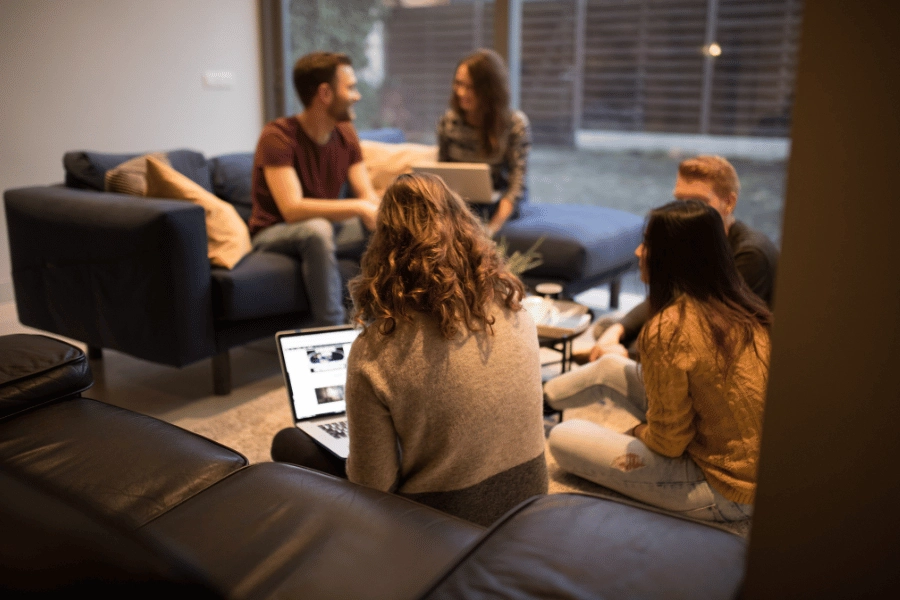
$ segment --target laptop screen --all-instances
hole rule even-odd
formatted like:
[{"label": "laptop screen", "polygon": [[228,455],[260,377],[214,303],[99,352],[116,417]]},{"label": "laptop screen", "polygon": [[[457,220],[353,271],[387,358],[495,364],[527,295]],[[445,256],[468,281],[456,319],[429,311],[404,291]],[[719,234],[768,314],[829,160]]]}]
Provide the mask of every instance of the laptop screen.
[{"label": "laptop screen", "polygon": [[346,327],[311,329],[277,333],[276,339],[288,394],[296,420],[344,412],[346,407],[344,393],[346,381],[347,359],[353,341],[361,331],[348,326]]}]

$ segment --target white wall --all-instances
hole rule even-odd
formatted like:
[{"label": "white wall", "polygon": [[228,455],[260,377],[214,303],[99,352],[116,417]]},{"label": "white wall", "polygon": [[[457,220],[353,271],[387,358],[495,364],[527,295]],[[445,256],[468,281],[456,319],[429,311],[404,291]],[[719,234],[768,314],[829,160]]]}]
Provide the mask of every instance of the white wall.
[{"label": "white wall", "polygon": [[[20,186],[56,183],[63,180],[62,156],[66,151],[80,149],[108,152],[131,152],[191,148],[210,156],[227,152],[253,150],[263,121],[258,1],[251,0],[0,0],[0,191]],[[0,212],[0,302],[11,298],[11,281],[5,215]],[[203,73],[210,71],[230,70],[234,74],[231,90],[204,89]]]}]

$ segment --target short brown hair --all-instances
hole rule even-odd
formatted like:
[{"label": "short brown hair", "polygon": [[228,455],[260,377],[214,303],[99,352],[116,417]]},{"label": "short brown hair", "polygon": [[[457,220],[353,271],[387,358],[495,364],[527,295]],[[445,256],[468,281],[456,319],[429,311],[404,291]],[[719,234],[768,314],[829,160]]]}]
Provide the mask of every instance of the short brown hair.
[{"label": "short brown hair", "polygon": [[337,68],[342,65],[353,66],[350,57],[343,53],[323,52],[314,52],[303,56],[296,61],[293,71],[293,83],[299,98],[304,107],[308,107],[322,83],[334,84]]},{"label": "short brown hair", "polygon": [[461,331],[491,331],[494,320],[491,308],[496,304],[515,311],[520,310],[525,286],[508,270],[495,245],[464,201],[447,187],[441,177],[425,174],[406,174],[398,177],[385,193],[380,206],[375,230],[361,262],[361,274],[350,281],[350,290],[356,308],[355,321],[368,329],[375,324],[380,334],[389,335],[394,331],[398,320],[412,321],[412,312],[423,313],[436,318],[444,338],[452,339]]},{"label": "short brown hair", "polygon": [[731,163],[721,156],[711,155],[700,155],[683,161],[679,164],[678,173],[684,180],[691,181],[701,180],[709,184],[716,195],[722,198],[728,197],[732,192],[738,197],[740,190],[740,183],[736,172]]}]

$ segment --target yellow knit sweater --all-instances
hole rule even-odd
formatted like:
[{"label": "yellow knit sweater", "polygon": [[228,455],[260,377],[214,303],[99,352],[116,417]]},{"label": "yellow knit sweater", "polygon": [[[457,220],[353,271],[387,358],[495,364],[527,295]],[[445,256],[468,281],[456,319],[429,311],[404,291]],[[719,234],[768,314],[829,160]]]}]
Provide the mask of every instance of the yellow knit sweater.
[{"label": "yellow knit sweater", "polygon": [[643,377],[648,401],[647,426],[638,436],[652,451],[674,458],[686,452],[701,468],[709,484],[726,498],[736,503],[752,503],[754,498],[767,379],[770,347],[768,332],[759,326],[754,338],[755,348],[751,345],[742,349],[726,374],[716,362],[715,346],[695,301],[683,295],[647,323],[641,346]]}]

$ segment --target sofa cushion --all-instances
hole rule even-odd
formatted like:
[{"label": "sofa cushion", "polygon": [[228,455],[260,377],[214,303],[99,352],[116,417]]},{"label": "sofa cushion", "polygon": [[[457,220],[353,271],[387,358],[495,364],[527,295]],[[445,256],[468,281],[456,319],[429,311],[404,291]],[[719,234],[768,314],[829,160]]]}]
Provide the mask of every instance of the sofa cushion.
[{"label": "sofa cushion", "polygon": [[437,146],[412,143],[390,143],[368,140],[360,141],[365,166],[377,194],[380,198],[396,177],[402,174],[412,172],[412,166],[419,163],[432,162],[437,160]]},{"label": "sofa cushion", "polygon": [[[127,154],[90,152],[86,151],[74,151],[64,154],[63,161],[65,172],[65,184],[69,187],[105,191],[105,175],[107,171],[131,159],[147,154],[147,152]],[[208,191],[212,191],[209,168],[207,161],[203,154],[192,150],[181,149],[164,152],[172,167]]]},{"label": "sofa cushion", "polygon": [[30,407],[82,392],[93,384],[92,374],[86,357],[82,350],[66,342],[42,335],[28,334],[0,335],[0,419]]},{"label": "sofa cushion", "polygon": [[250,235],[246,224],[241,218],[233,206],[217,197],[183,175],[155,158],[151,157],[146,159],[147,167],[147,196],[160,198],[183,199],[204,207],[207,237],[208,256],[212,265],[232,269],[251,249]]},{"label": "sofa cushion", "polygon": [[308,302],[303,280],[300,262],[285,255],[267,252],[251,252],[232,270],[212,268],[213,313],[216,321],[235,321],[308,311]]},{"label": "sofa cushion", "polygon": [[515,251],[526,252],[541,236],[546,237],[536,251],[541,254],[542,263],[525,273],[528,278],[552,280],[565,283],[594,278],[605,273],[636,264],[635,250],[642,240],[643,218],[624,211],[602,207],[583,205],[526,203],[522,205],[520,218],[508,221],[496,236],[507,240],[509,254]]},{"label": "sofa cushion", "polygon": [[137,528],[227,476],[246,466],[247,460],[239,454],[214,442],[157,419],[86,398],[71,398],[0,421],[0,464],[19,473],[29,480],[46,482],[53,492],[107,516],[129,528]]},{"label": "sofa cushion", "polygon": [[397,128],[383,127],[385,128],[368,129],[357,131],[360,140],[369,140],[387,143],[401,143],[405,142],[405,135],[401,129]]},{"label": "sofa cushion", "polygon": [[553,494],[526,502],[494,527],[425,598],[446,600],[476,598],[542,599],[547,598],[607,598],[678,599],[692,600],[736,598],[743,577],[746,546],[744,539],[715,527],[630,505],[581,494]]},{"label": "sofa cushion", "polygon": [[105,175],[105,190],[109,192],[140,196],[147,196],[147,158],[152,157],[166,165],[171,166],[165,153],[152,153],[133,158],[107,171]]},{"label": "sofa cushion", "polygon": [[209,163],[213,192],[219,197],[235,206],[238,212],[245,221],[249,220],[252,209],[252,174],[254,154],[249,152],[223,155],[211,158]]},{"label": "sofa cushion", "polygon": [[37,482],[24,480],[0,469],[0,487],[3,491],[0,514],[0,580],[5,598],[72,597],[106,598],[111,597],[151,598],[166,597],[214,598],[223,597],[179,557],[167,551],[159,541],[118,526],[73,499],[52,494]]},{"label": "sofa cushion", "polygon": [[399,599],[417,598],[424,588],[483,533],[482,528],[420,504],[315,471],[282,463],[259,463],[246,468],[147,525],[147,531],[168,541],[231,598]]}]

